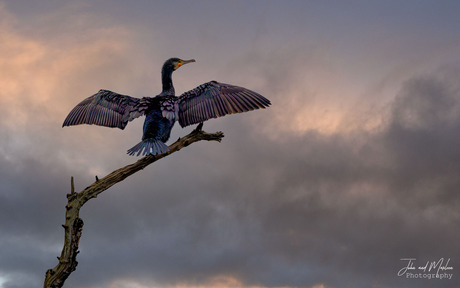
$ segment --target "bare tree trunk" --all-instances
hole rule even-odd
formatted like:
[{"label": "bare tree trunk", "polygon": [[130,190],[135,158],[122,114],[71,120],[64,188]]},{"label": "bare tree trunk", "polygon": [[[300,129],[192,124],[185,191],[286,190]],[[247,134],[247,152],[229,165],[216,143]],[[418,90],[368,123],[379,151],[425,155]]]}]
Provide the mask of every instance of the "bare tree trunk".
[{"label": "bare tree trunk", "polygon": [[114,171],[103,178],[99,179],[97,177],[95,182],[80,192],[75,192],[73,176],[71,179],[71,193],[67,194],[68,202],[66,206],[65,223],[63,226],[65,230],[65,239],[59,262],[55,267],[46,271],[46,275],[44,283],[44,288],[59,288],[63,286],[65,281],[73,271],[75,271],[78,264],[76,257],[79,252],[78,247],[83,225],[83,221],[79,216],[80,209],[90,198],[95,198],[102,192],[131,175],[143,169],[154,162],[182,149],[191,144],[202,140],[213,141],[221,141],[224,136],[222,132],[208,133],[202,131],[202,122],[196,129],[186,136],[177,140],[176,142],[169,146],[169,151],[165,153],[157,155],[147,155],[136,162]]}]

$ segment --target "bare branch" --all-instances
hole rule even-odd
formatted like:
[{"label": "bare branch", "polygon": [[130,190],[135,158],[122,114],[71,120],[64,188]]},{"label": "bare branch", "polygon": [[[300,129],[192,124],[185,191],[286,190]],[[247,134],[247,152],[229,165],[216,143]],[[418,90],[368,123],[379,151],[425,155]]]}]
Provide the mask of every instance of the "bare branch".
[{"label": "bare branch", "polygon": [[179,138],[176,142],[169,146],[169,151],[158,155],[148,155],[140,159],[136,162],[114,171],[106,176],[100,179],[96,175],[96,181],[81,192],[75,192],[74,182],[74,178],[71,176],[71,193],[67,194],[68,202],[66,206],[66,217],[65,224],[61,225],[65,228],[65,239],[59,262],[54,268],[47,270],[43,288],[59,288],[63,286],[65,281],[76,268],[78,264],[76,257],[79,252],[78,248],[83,226],[83,221],[79,216],[80,209],[90,198],[95,198],[101,193],[117,183],[122,181],[131,175],[143,169],[149,165],[195,142],[203,140],[220,142],[224,136],[223,132],[209,133],[205,132],[201,129],[204,124],[200,123],[197,128],[183,138]]},{"label": "bare branch", "polygon": [[74,194],[75,193],[74,180],[73,176],[71,176],[71,194]]}]

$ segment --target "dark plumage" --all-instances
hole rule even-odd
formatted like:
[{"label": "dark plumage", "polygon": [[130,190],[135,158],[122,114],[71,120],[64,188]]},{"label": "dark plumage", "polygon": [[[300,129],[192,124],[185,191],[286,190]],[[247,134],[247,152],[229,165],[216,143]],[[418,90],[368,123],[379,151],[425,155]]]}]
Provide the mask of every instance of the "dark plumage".
[{"label": "dark plumage", "polygon": [[182,60],[178,58],[171,58],[164,63],[162,70],[162,92],[154,97],[135,98],[106,90],[102,90],[79,103],[69,114],[62,125],[67,126],[83,124],[91,124],[124,129],[128,122],[142,115],[146,116],[144,124],[142,141],[127,151],[131,155],[159,154],[168,151],[168,147],[165,143],[169,138],[172,127],[177,120],[182,127],[203,122],[211,118],[216,118],[229,114],[245,112],[261,108],[265,108],[270,105],[270,101],[257,93],[242,87],[211,81],[203,84],[185,93],[176,98],[172,80],[172,72],[187,63],[195,62],[195,60]]}]

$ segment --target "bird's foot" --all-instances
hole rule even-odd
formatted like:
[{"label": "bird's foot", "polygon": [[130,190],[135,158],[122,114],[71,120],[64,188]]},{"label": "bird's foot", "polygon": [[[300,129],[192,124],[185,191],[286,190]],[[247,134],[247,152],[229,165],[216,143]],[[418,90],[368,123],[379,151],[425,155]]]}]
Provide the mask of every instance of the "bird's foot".
[{"label": "bird's foot", "polygon": [[195,131],[202,131],[203,123],[202,121],[195,129]]}]

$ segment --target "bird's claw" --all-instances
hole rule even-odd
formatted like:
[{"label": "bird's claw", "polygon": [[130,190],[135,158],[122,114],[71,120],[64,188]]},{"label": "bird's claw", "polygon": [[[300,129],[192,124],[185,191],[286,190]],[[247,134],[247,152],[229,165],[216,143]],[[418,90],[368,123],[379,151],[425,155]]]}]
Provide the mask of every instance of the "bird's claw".
[{"label": "bird's claw", "polygon": [[202,131],[203,123],[202,121],[196,128],[195,130],[198,131]]}]

